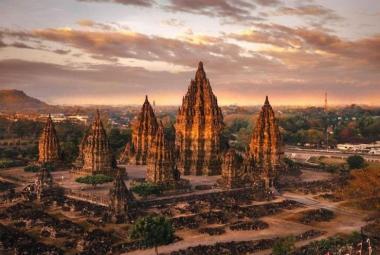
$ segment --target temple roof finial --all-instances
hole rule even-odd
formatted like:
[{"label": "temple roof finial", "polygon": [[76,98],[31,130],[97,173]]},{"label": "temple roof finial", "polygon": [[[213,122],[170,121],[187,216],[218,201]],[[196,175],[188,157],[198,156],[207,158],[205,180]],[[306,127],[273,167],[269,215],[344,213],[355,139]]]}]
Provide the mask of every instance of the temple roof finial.
[{"label": "temple roof finial", "polygon": [[270,105],[269,100],[267,95],[265,101],[264,105]]},{"label": "temple roof finial", "polygon": [[148,95],[145,95],[145,102],[148,102]]},{"label": "temple roof finial", "polygon": [[203,70],[203,63],[201,60],[198,65],[198,70]]},{"label": "temple roof finial", "polygon": [[99,121],[100,117],[100,112],[98,108],[96,111],[96,119],[98,119]]},{"label": "temple roof finial", "polygon": [[198,65],[198,68],[196,73],[195,80],[202,79],[204,79],[206,76],[206,74],[203,67],[203,63],[201,60]]}]

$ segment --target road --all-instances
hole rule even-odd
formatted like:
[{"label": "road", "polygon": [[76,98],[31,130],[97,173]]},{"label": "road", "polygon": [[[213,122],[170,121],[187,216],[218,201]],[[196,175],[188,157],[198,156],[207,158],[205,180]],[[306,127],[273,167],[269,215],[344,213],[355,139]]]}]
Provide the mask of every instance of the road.
[{"label": "road", "polygon": [[319,157],[321,156],[338,158],[345,159],[353,155],[360,155],[366,160],[372,162],[380,162],[380,155],[373,155],[360,153],[348,152],[344,152],[336,150],[324,150],[310,149],[306,149],[294,147],[286,147],[285,150],[285,155],[286,155],[291,158],[303,158],[307,159],[311,157]]}]

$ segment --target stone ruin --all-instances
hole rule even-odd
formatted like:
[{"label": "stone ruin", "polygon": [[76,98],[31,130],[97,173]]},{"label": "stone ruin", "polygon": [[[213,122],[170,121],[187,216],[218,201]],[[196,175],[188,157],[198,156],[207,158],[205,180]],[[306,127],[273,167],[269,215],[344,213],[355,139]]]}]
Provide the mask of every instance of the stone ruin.
[{"label": "stone ruin", "polygon": [[100,118],[100,113],[97,111],[95,119],[85,135],[81,143],[79,157],[77,161],[77,168],[74,172],[81,174],[103,174],[112,176],[116,174],[116,161],[112,152],[107,135],[102,122]]},{"label": "stone ruin", "polygon": [[147,164],[149,149],[156,134],[158,127],[158,123],[153,109],[146,95],[145,101],[143,105],[140,113],[136,122],[133,123],[132,138],[132,144],[128,143],[125,148],[120,158],[120,163],[130,163],[138,165],[145,165]]},{"label": "stone ruin", "polygon": [[123,164],[127,164],[130,163],[130,162],[133,157],[135,153],[134,148],[129,141],[124,148],[123,152],[120,154],[119,163]]},{"label": "stone ruin", "polygon": [[178,176],[177,171],[173,153],[172,146],[165,136],[164,127],[161,121],[160,121],[158,129],[155,136],[151,143],[149,153],[148,160],[148,164],[146,176],[146,181],[154,183],[165,183],[172,182],[179,179],[179,174]]},{"label": "stone ruin", "polygon": [[194,80],[191,80],[187,93],[182,101],[182,105],[178,111],[175,127],[176,131],[176,139],[175,144],[178,157],[178,167],[182,175],[213,175],[220,174],[220,170],[221,162],[220,158],[221,148],[221,133],[224,126],[222,112],[218,105],[216,96],[214,95],[209,81],[203,68],[203,63],[199,62],[198,68]]},{"label": "stone ruin", "polygon": [[34,184],[35,186],[36,196],[38,200],[41,200],[42,196],[46,194],[53,186],[53,178],[47,168],[43,168],[37,173],[37,177]]},{"label": "stone ruin", "polygon": [[123,222],[128,215],[129,214],[130,204],[134,199],[133,194],[129,191],[124,182],[122,172],[120,171],[119,170],[113,183],[113,187],[110,189],[109,196],[109,206],[113,220],[113,221],[118,222]]},{"label": "stone ruin", "polygon": [[258,175],[265,183],[265,187],[271,187],[273,186],[277,175],[283,164],[282,160],[283,158],[283,149],[282,138],[279,129],[278,123],[275,117],[275,114],[269,102],[268,97],[266,99],[257,119],[250,144],[246,160],[246,165],[247,171],[252,173],[254,175]]},{"label": "stone ruin", "polygon": [[38,163],[42,164],[45,163],[60,163],[62,159],[62,156],[60,148],[59,142],[54,125],[50,115],[49,115],[46,122],[45,127],[44,127],[39,139],[39,143],[38,147],[39,151]]},{"label": "stone ruin", "polygon": [[27,186],[23,189],[22,194],[24,198],[31,201],[32,200],[36,199],[40,201],[46,196],[55,194],[55,192],[52,192],[54,187],[53,177],[51,175],[49,171],[46,167],[42,167],[40,171],[38,172],[37,173],[35,178],[34,183]]},{"label": "stone ruin", "polygon": [[240,157],[234,149],[229,149],[229,150],[224,156],[222,167],[222,176],[220,181],[219,181],[221,186],[228,188],[238,188],[243,186],[242,179],[242,157]]}]

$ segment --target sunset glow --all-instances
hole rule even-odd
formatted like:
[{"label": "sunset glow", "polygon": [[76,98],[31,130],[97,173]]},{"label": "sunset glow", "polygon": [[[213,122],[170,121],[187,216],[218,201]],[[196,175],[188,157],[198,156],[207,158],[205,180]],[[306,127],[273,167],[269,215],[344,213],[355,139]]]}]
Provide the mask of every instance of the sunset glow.
[{"label": "sunset glow", "polygon": [[275,105],[322,105],[325,91],[329,94],[331,104],[357,104],[377,105],[380,94],[380,2],[375,0],[357,1],[336,0],[332,1],[318,0],[307,1],[289,0],[254,1],[204,0],[191,1],[171,0],[139,0],[129,1],[93,0],[37,1],[5,0],[0,2],[0,89],[20,89],[33,96],[54,104],[139,104],[146,93],[162,105],[178,105],[195,73],[197,62],[203,61],[210,81],[221,105],[232,104],[246,105],[261,104],[265,95],[269,95]]}]

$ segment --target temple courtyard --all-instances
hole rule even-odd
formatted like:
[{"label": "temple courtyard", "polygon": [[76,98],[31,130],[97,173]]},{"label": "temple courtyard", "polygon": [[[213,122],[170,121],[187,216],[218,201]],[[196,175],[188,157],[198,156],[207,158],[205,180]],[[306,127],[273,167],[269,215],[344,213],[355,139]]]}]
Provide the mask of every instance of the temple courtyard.
[{"label": "temple courtyard", "polygon": [[[176,240],[171,244],[159,247],[160,254],[202,254],[202,251],[213,251],[223,249],[218,246],[227,246],[227,255],[229,249],[236,249],[243,254],[270,254],[274,240],[279,237],[294,236],[298,247],[339,233],[350,233],[355,230],[359,231],[366,223],[367,212],[347,208],[343,205],[344,201],[335,201],[319,195],[331,193],[326,189],[320,192],[311,187],[309,192],[304,189],[317,182],[321,187],[335,179],[333,174],[308,169],[301,172],[295,189],[285,189],[270,200],[258,201],[252,198],[247,190],[243,188],[228,190],[213,187],[219,176],[183,176],[191,183],[191,190],[143,198],[136,196],[140,214],[152,213],[161,214],[171,218],[175,229]],[[1,221],[3,225],[16,225],[16,228],[33,237],[40,243],[62,248],[66,254],[74,254],[95,241],[93,245],[99,249],[99,240],[103,238],[116,254],[154,254],[154,248],[143,249],[128,239],[128,224],[102,223],[101,214],[108,202],[108,194],[112,184],[101,185],[96,188],[75,182],[76,176],[67,170],[51,172],[56,183],[68,190],[64,204],[57,203],[41,208],[39,204],[26,204],[21,210],[38,212],[42,210],[45,214],[37,216],[19,215],[16,203],[1,204],[2,211],[8,211],[8,217]],[[22,168],[0,169],[0,181],[13,183],[17,190],[34,181],[35,173],[26,173]],[[132,181],[144,178],[147,167],[125,165],[129,180],[124,180],[129,188]],[[307,212],[326,214],[330,217],[313,218],[313,214],[305,219]],[[56,219],[57,226],[52,226],[49,217]],[[84,232],[96,235],[91,239],[91,234],[83,236]],[[95,234],[95,229],[101,229],[102,232]],[[112,233],[112,239],[106,233]]]}]

